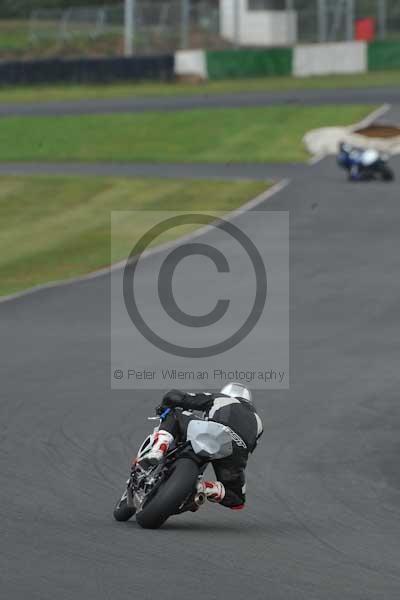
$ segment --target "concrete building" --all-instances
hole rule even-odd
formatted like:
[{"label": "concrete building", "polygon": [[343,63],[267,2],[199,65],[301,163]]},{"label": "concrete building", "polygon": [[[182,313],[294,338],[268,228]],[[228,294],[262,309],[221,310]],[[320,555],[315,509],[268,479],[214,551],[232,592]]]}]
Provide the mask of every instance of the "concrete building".
[{"label": "concrete building", "polygon": [[284,46],[291,45],[297,42],[297,11],[285,9],[291,4],[281,0],[220,0],[220,28],[222,37],[235,42],[241,46]]}]

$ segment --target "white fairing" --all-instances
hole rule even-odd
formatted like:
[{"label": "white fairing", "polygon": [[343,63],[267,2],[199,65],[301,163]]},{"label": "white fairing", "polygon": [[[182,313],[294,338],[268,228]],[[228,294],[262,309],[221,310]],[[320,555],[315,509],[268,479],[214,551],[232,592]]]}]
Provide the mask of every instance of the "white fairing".
[{"label": "white fairing", "polygon": [[154,434],[157,430],[156,428],[153,433],[148,436],[141,445],[137,454],[137,460],[139,460],[143,458],[149,451],[153,446],[154,444]]},{"label": "white fairing", "polygon": [[369,166],[376,162],[379,158],[379,154],[376,150],[372,149],[368,149],[363,153],[362,158],[362,164],[365,166]]},{"label": "white fairing", "polygon": [[191,442],[192,448],[197,455],[214,460],[224,458],[231,455],[233,450],[232,445],[232,438],[228,429],[220,423],[209,421],[193,420],[188,424],[187,435],[187,440]]}]

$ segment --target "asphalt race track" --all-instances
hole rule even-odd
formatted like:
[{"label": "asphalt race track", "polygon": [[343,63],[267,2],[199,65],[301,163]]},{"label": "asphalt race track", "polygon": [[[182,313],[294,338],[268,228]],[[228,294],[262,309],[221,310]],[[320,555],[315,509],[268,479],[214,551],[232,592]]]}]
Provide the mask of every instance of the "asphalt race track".
[{"label": "asphalt race track", "polygon": [[26,103],[0,103],[0,117],[21,116],[48,116],[118,113],[158,111],[169,111],[190,110],[198,108],[234,108],[259,107],[289,104],[298,104],[312,106],[327,104],[381,104],[385,103],[400,104],[400,87],[387,87],[383,88],[335,89],[314,89],[279,92],[246,92],[231,94],[197,94],[177,96],[154,97],[150,96],[113,99],[87,99],[72,101],[49,101]]},{"label": "asphalt race track", "polygon": [[[329,158],[293,178],[290,185],[257,209],[291,211],[291,391],[255,395],[267,431],[248,469],[248,507],[238,513],[215,506],[170,520],[161,531],[143,531],[133,523],[114,523],[110,512],[127,476],[128,461],[150,428],[146,420],[158,399],[149,393],[110,392],[109,373],[109,276],[44,290],[0,304],[1,366],[1,559],[0,574],[2,597],[12,600],[168,599],[337,600],[397,600],[400,596],[400,540],[399,409],[400,183],[350,185]],[[400,175],[400,160],[394,160],[394,165]]]}]

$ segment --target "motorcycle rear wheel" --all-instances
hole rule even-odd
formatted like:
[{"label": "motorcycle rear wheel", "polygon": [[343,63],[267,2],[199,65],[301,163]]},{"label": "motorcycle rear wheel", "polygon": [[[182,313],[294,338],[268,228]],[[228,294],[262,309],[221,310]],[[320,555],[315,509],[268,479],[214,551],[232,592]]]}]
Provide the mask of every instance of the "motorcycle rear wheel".
[{"label": "motorcycle rear wheel", "polygon": [[136,515],[136,521],[142,528],[151,529],[159,529],[171,515],[176,514],[182,504],[194,490],[199,474],[199,468],[194,461],[186,458],[182,458],[177,460],[173,471],[167,480],[161,484],[155,495],[144,506]]},{"label": "motorcycle rear wheel", "polygon": [[385,165],[384,165],[381,170],[381,174],[383,181],[389,182],[394,180],[395,176],[393,171],[389,166]]}]

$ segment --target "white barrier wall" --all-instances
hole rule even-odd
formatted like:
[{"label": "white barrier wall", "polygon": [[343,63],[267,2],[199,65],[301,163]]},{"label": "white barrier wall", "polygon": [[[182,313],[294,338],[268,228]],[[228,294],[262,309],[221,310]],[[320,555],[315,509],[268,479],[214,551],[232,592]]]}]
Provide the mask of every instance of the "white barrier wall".
[{"label": "white barrier wall", "polygon": [[366,42],[344,42],[342,43],[318,44],[296,46],[294,50],[294,57],[293,74],[298,77],[303,77],[317,75],[363,73],[368,71],[367,48]]},{"label": "white barrier wall", "polygon": [[175,74],[179,76],[196,76],[206,80],[208,76],[206,58],[206,54],[204,50],[180,50],[175,53]]},{"label": "white barrier wall", "polygon": [[[248,46],[285,46],[295,44],[297,40],[297,11],[284,11],[248,10],[248,4],[247,0],[220,0],[220,28],[222,36],[241,45]],[[236,12],[236,7],[239,12],[237,16]]]},{"label": "white barrier wall", "polygon": [[[297,77],[304,77],[320,75],[341,74],[364,73],[368,72],[368,45],[364,42],[345,42],[339,43],[305,45],[295,46],[293,50],[293,57],[292,74]],[[208,80],[207,54],[206,50],[180,50],[175,53],[175,75],[180,76],[192,76]],[[221,59],[223,62],[225,53],[221,52]],[[238,60],[240,57],[240,50],[238,50]],[[246,38],[242,32],[242,40]],[[219,59],[214,57],[214,61]]]}]

